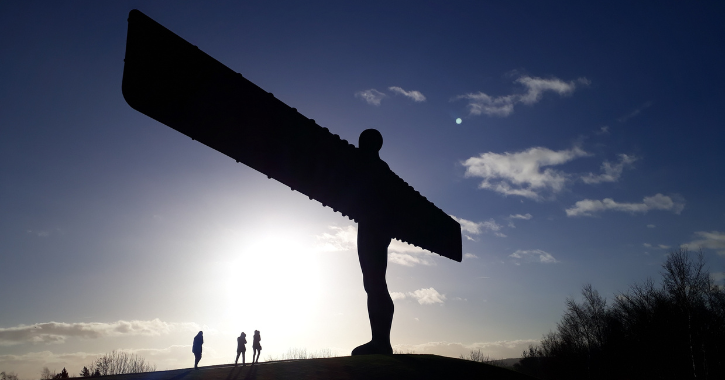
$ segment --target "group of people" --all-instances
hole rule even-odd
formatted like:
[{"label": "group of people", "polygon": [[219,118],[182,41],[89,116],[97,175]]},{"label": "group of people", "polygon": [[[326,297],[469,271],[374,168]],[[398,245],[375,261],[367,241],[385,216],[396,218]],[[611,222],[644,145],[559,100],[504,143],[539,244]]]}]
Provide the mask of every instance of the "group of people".
[{"label": "group of people", "polygon": [[[194,368],[198,370],[198,364],[202,357],[203,331],[200,331],[195,337],[193,341],[192,350],[195,356],[195,363]],[[243,366],[247,364],[245,362],[246,342],[247,344],[246,335],[243,331],[238,338],[237,336],[237,353],[235,361],[235,367],[237,365],[240,354],[241,354],[243,362]],[[261,336],[259,331],[255,330],[253,338],[253,357],[252,364],[257,363],[262,349],[260,342],[261,340]]]}]

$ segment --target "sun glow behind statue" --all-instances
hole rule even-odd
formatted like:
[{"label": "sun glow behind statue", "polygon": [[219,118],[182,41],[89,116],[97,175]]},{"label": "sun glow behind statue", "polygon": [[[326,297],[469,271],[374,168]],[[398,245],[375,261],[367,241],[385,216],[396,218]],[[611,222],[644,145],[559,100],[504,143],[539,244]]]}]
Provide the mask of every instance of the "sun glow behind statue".
[{"label": "sun glow behind statue", "polygon": [[223,321],[223,326],[233,330],[248,331],[249,337],[254,329],[273,331],[275,335],[293,336],[300,326],[305,326],[311,322],[320,300],[320,260],[313,247],[307,247],[303,241],[292,236],[271,233],[252,242],[228,241],[226,251],[230,261],[224,265],[223,276],[225,276],[224,289],[217,290],[226,294]]}]

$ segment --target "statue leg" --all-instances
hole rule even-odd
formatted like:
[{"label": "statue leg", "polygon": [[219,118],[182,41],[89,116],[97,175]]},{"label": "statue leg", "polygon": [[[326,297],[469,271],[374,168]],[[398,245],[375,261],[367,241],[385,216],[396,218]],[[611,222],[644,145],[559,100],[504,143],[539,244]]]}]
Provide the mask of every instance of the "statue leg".
[{"label": "statue leg", "polygon": [[378,354],[392,354],[392,347],[390,341],[390,333],[394,311],[394,305],[387,288],[386,278],[387,262],[387,250],[391,239],[385,231],[374,224],[361,222],[358,226],[358,254],[363,276],[364,287],[367,294],[367,305],[372,334],[372,340],[368,343],[354,349],[351,355]]}]

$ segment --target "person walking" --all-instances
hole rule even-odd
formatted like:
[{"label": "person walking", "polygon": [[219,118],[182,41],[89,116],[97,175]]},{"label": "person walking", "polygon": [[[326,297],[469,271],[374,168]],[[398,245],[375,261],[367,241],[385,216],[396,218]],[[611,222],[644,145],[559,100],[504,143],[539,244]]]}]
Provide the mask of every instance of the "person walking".
[{"label": "person walking", "polygon": [[[262,348],[260,344],[261,338],[259,330],[255,330],[253,338],[253,360],[252,364],[257,363],[258,363],[259,355],[260,357],[261,353]],[[255,356],[256,354],[256,358],[255,360]]]},{"label": "person walking", "polygon": [[243,331],[240,336],[237,339],[237,353],[235,361],[235,366],[237,366],[238,359],[241,353],[243,361],[243,366],[245,366],[245,358],[246,346],[245,346],[247,342],[246,337],[246,335]]},{"label": "person walking", "polygon": [[194,368],[198,370],[198,364],[201,359],[202,355],[202,346],[204,342],[203,339],[203,332],[199,331],[197,335],[195,337],[193,341],[192,350],[195,356],[195,363]]}]

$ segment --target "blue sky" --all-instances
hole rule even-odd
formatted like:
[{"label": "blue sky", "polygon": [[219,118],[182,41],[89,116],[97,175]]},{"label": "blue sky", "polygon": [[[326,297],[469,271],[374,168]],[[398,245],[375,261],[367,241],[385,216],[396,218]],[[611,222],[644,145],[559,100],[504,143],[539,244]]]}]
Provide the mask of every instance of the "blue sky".
[{"label": "blue sky", "polygon": [[137,8],[308,117],[351,142],[366,128],[378,128],[386,139],[380,156],[408,183],[461,222],[465,260],[460,264],[394,241],[390,248],[388,281],[396,306],[391,343],[399,349],[456,356],[478,348],[493,357],[514,357],[557,324],[567,296],[575,296],[586,282],[608,297],[650,277],[657,279],[666,253],[681,246],[703,250],[715,279],[722,280],[725,264],[724,138],[725,34],[723,3],[639,2],[417,2],[214,2],[5,2],[0,5],[0,312],[0,370],[18,372],[22,378],[36,378],[43,366],[77,372],[98,354],[119,348],[143,355],[161,369],[191,366],[190,344],[197,330],[205,330],[204,365],[232,362],[238,333],[260,330],[265,343],[262,358],[279,356],[289,348],[331,349],[342,356],[369,338],[365,299],[354,243],[355,224],[339,214],[131,109],[122,98],[121,83],[128,11]]}]

